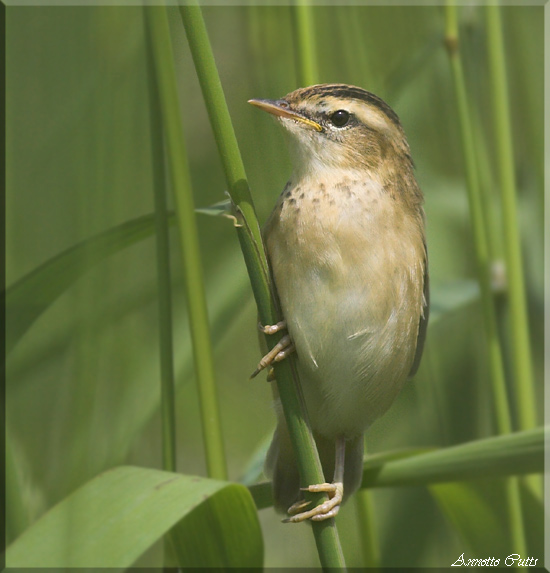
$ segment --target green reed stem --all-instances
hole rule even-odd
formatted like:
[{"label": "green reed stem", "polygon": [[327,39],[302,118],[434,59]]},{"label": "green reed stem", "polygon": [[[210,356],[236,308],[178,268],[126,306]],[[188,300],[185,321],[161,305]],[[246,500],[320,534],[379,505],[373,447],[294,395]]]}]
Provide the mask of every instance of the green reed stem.
[{"label": "green reed stem", "polygon": [[514,374],[515,395],[517,402],[519,429],[528,429],[537,425],[536,414],[534,384],[531,357],[531,352],[520,235],[518,217],[515,168],[510,120],[510,112],[500,9],[496,4],[486,6],[486,27],[488,43],[489,67],[491,83],[493,116],[503,213],[505,257],[506,261],[512,338],[511,345]]},{"label": "green reed stem", "polygon": [[[160,406],[162,430],[162,450],[163,470],[176,472],[176,424],[175,401],[175,384],[173,364],[172,309],[171,275],[170,268],[169,224],[166,200],[166,182],[164,162],[164,148],[159,96],[155,82],[149,82],[150,112],[150,123],[152,158],[154,203],[155,207],[154,216],[156,239],[158,299],[159,345],[161,392]],[[150,33],[148,55],[150,62],[150,71],[154,74]]]},{"label": "green reed stem", "polygon": [[474,142],[461,58],[458,48],[458,30],[456,18],[456,7],[448,4],[446,12],[447,21],[446,44],[449,55],[455,88],[463,151],[472,228],[474,236],[478,277],[480,287],[484,322],[488,343],[492,383],[496,406],[498,432],[507,433],[511,431],[511,421],[506,391],[501,348],[499,340],[491,286],[490,263],[487,234],[484,224],[483,205],[479,184]]},{"label": "green reed stem", "polygon": [[8,428],[5,424],[6,421],[4,416],[1,417],[4,424],[5,431],[4,464],[4,493],[6,502],[4,515],[5,523],[5,543],[8,544],[25,531],[30,524],[30,519],[29,514],[24,497],[24,487],[18,471],[17,462],[17,458],[13,446],[13,440]]},{"label": "green reed stem", "polygon": [[[480,286],[484,326],[487,339],[491,380],[495,405],[498,432],[502,434],[510,433],[512,429],[510,410],[506,389],[502,353],[499,337],[494,303],[491,287],[490,266],[491,262],[489,252],[487,233],[484,224],[486,218],[483,213],[483,203],[480,191],[472,125],[459,46],[457,14],[456,7],[448,1],[446,7],[446,34],[445,41],[450,61],[456,96],[466,175],[471,221],[474,238],[478,278]],[[525,540],[519,490],[519,483],[515,477],[507,481],[507,495],[511,526],[511,535],[515,550],[520,552],[525,550]]]},{"label": "green reed stem", "polygon": [[187,155],[181,120],[169,26],[165,7],[153,7],[146,10],[151,32],[153,53],[168,160],[168,167],[176,205],[176,211],[183,261],[185,289],[191,331],[204,437],[208,475],[213,478],[223,480],[227,479],[227,473],[216,390],[211,343],[197,229]]},{"label": "green reed stem", "polygon": [[367,489],[361,489],[355,495],[355,504],[357,516],[357,520],[361,543],[361,547],[363,556],[363,567],[372,568],[380,566],[380,546],[376,524],[374,506],[371,492]]},{"label": "green reed stem", "polygon": [[[176,424],[175,401],[175,382],[173,366],[172,306],[171,293],[171,276],[169,262],[169,229],[166,205],[165,186],[158,181],[154,185],[156,238],[159,321],[159,342],[161,385],[161,412],[163,443],[163,470],[176,472]],[[162,163],[156,165],[155,169],[163,168]]]},{"label": "green reed stem", "polygon": [[[180,12],[223,166],[233,206],[233,210],[238,222],[237,232],[262,323],[273,324],[281,318],[273,300],[269,272],[260,230],[242,160],[231,121],[202,14],[197,3],[180,7]],[[324,478],[314,439],[310,430],[301,389],[294,370],[294,362],[292,358],[276,364],[275,369],[278,388],[288,428],[297,457],[302,485],[324,482]],[[323,567],[345,567],[343,556],[334,519],[312,524],[320,560]],[[276,335],[265,338],[271,349],[281,337]],[[323,495],[310,494],[309,498],[316,504],[327,498]]]},{"label": "green reed stem", "polygon": [[297,0],[293,7],[294,25],[294,34],[297,54],[298,84],[303,87],[316,84],[319,80],[318,64],[316,55],[315,38],[315,26],[313,13],[313,9],[308,0]]},{"label": "green reed stem", "polygon": [[[472,126],[475,149],[475,154],[478,159],[477,162],[479,181],[483,205],[483,211],[486,218],[485,225],[487,232],[489,255],[493,264],[500,263],[503,259],[502,231],[500,207],[498,199],[495,194],[496,183],[490,169],[490,162],[488,145],[479,111],[473,118]],[[493,290],[499,290],[505,286],[494,282],[497,277],[493,276]]]}]

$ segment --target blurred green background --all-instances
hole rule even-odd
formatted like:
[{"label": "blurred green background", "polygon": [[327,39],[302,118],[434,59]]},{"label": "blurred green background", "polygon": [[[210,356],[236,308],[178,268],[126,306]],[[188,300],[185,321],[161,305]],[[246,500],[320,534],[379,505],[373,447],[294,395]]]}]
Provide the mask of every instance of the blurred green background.
[{"label": "blurred green background", "polygon": [[[150,75],[143,10],[137,7],[7,8],[7,129],[6,268],[8,287],[60,252],[96,234],[153,211]],[[70,492],[105,469],[124,463],[160,468],[158,312],[154,237],[149,236],[88,268],[94,254],[83,251],[72,267],[83,274],[35,321],[7,357],[7,423],[9,467],[14,487],[7,499],[8,541]],[[444,23],[442,7],[326,6],[313,8],[320,81],[357,84],[381,96],[398,112],[408,136],[426,202],[431,279],[434,291],[467,289],[476,275],[454,94],[448,59],[443,44]],[[299,87],[291,8],[287,6],[205,7],[203,11],[261,223],[266,219],[291,170],[282,133],[271,119],[245,103],[250,98],[277,98]],[[367,441],[369,453],[411,446],[446,446],[496,433],[479,305],[472,303],[445,314],[430,329],[423,363],[415,381],[407,386],[389,413],[369,430]],[[217,375],[223,429],[231,479],[239,480],[252,456],[272,432],[275,421],[268,383],[247,380],[259,357],[255,308],[236,236],[230,220],[198,215],[202,255],[211,317],[221,317],[214,332]],[[534,365],[542,422],[543,322],[543,7],[504,7],[502,11],[510,93],[519,202]],[[373,491],[382,566],[447,566],[469,547],[425,487]],[[173,43],[196,206],[204,207],[224,199],[225,181],[178,13],[170,7]],[[492,238],[496,259],[502,255],[502,232],[496,193],[498,187],[492,123],[483,7],[468,6],[460,10],[463,58],[477,131],[482,179],[499,232]],[[172,232],[172,260],[178,429],[178,471],[205,476],[197,397],[194,385],[178,240]],[[260,511],[268,566],[306,566],[318,563],[310,527],[283,525],[271,508]],[[353,501],[342,510],[339,525],[348,567],[363,564]],[[542,558],[542,513],[536,510],[527,521],[529,549]],[[16,311],[8,310],[8,333],[48,287],[38,284]],[[498,512],[501,483],[496,480],[479,485],[485,500]],[[499,305],[499,321],[505,333],[508,318],[504,296]],[[142,559],[144,564],[157,563],[160,548]],[[487,538],[487,551],[508,551]],[[229,304],[235,311],[230,320],[223,320]]]}]

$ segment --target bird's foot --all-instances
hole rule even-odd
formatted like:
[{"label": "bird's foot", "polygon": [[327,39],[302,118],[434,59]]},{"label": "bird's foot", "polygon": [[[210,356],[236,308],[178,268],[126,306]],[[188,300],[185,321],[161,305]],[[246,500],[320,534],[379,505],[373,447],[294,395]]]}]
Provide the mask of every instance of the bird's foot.
[{"label": "bird's foot", "polygon": [[[263,370],[272,364],[283,360],[290,354],[295,351],[295,347],[289,335],[287,334],[281,338],[281,339],[260,361],[256,369],[249,378],[253,378]],[[285,321],[282,321],[274,325],[269,325],[263,326],[259,324],[259,329],[266,334],[274,334],[287,327]],[[275,378],[271,374],[269,378],[273,379]]]},{"label": "bird's foot", "polygon": [[280,331],[281,330],[286,329],[286,321],[283,320],[273,325],[265,325],[265,326],[258,322],[258,326],[259,330],[265,334],[274,334]]},{"label": "bird's foot", "polygon": [[302,491],[317,492],[325,492],[329,494],[329,500],[312,509],[307,511],[301,511],[312,502],[302,500],[292,505],[288,510],[290,517],[284,520],[284,522],[298,523],[310,519],[313,521],[322,521],[334,517],[338,514],[343,497],[343,482],[315,484],[306,488],[302,488]]}]

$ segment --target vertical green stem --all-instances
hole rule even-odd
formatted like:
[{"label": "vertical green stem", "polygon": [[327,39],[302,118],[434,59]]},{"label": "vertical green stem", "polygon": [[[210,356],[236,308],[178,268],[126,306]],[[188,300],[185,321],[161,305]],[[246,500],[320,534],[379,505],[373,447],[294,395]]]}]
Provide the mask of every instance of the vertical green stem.
[{"label": "vertical green stem", "polygon": [[373,493],[368,489],[360,489],[355,495],[355,504],[357,513],[359,530],[363,557],[363,566],[367,568],[380,567],[380,555],[379,542],[376,525],[375,518],[373,501],[372,497]]},{"label": "vertical green stem", "polygon": [[6,429],[4,458],[5,468],[4,472],[5,488],[4,493],[6,502],[5,507],[5,543],[9,543],[18,537],[30,524],[29,514],[23,498],[23,486],[20,479],[11,435],[5,424],[5,416],[2,420]]},{"label": "vertical green stem", "polygon": [[313,13],[313,9],[308,0],[297,0],[293,8],[296,46],[297,46],[298,68],[298,84],[304,87],[318,83],[319,75],[315,44],[315,29]]},{"label": "vertical green stem", "polygon": [[[173,363],[172,316],[171,291],[171,279],[169,257],[169,229],[167,216],[164,178],[159,172],[154,183],[157,266],[159,321],[159,329],[161,384],[161,409],[163,444],[163,468],[168,471],[176,471],[176,442],[175,389]],[[157,163],[154,169],[163,170],[163,163]],[[162,158],[162,153],[158,154],[154,152],[159,162]]]},{"label": "vertical green stem", "polygon": [[[161,401],[163,468],[168,471],[176,472],[176,436],[175,393],[175,384],[173,366],[172,313],[171,294],[171,277],[169,263],[169,233],[166,207],[165,186],[160,182],[160,175],[155,183],[155,216],[157,259],[158,303],[159,311],[159,342],[161,381]],[[156,168],[162,168],[162,164],[157,164]]]},{"label": "vertical green stem", "polygon": [[[489,250],[486,230],[484,224],[485,220],[476,162],[474,139],[461,58],[459,50],[458,27],[456,7],[448,0],[446,8],[446,45],[449,56],[455,88],[466,174],[470,212],[476,255],[478,278],[480,286],[484,324],[487,339],[489,355],[489,362],[498,428],[499,433],[509,433],[512,429],[510,410],[506,390],[502,354],[491,287]],[[519,483],[515,477],[507,481],[512,540],[516,551],[520,552],[525,550],[525,543],[522,513],[519,494]]]},{"label": "vertical green stem", "polygon": [[332,9],[337,12],[337,16],[340,22],[340,36],[348,35],[350,39],[349,43],[349,47],[346,53],[346,59],[350,64],[358,86],[368,86],[374,79],[370,57],[375,54],[370,54],[366,47],[364,36],[362,13],[364,6],[348,6],[345,12],[340,6],[336,5]]},{"label": "vertical green stem", "polygon": [[[161,390],[162,457],[164,470],[176,472],[176,438],[175,387],[173,364],[172,308],[171,279],[169,253],[169,227],[166,200],[166,186],[162,121],[157,85],[153,82],[149,82],[150,112],[150,124],[154,194],[157,265],[159,333],[159,347]],[[152,59],[152,45],[150,34],[148,34],[148,48],[149,68],[154,75],[154,65]]]},{"label": "vertical green stem", "polygon": [[496,403],[498,429],[501,434],[511,432],[511,422],[505,384],[501,347],[498,337],[497,326],[491,287],[489,250],[486,230],[484,225],[483,206],[479,185],[474,142],[462,64],[458,48],[458,31],[456,17],[456,6],[447,4],[446,14],[447,18],[446,45],[449,54],[455,88],[463,151],[471,219],[476,255],[478,278],[481,290],[484,324],[488,341],[492,382]]},{"label": "vertical green stem", "polygon": [[494,4],[486,6],[486,19],[490,75],[492,90],[492,105],[500,183],[500,188],[503,212],[505,256],[506,260],[510,311],[514,378],[520,429],[528,429],[536,426],[536,414],[529,331],[518,215],[516,192],[514,160],[510,119],[510,113],[500,10],[499,5]]},{"label": "vertical green stem", "polygon": [[227,479],[227,474],[214,374],[213,360],[197,230],[189,169],[180,113],[171,41],[166,9],[162,7],[152,7],[147,9],[147,16],[151,31],[153,54],[168,160],[168,165],[172,187],[175,196],[176,210],[183,260],[185,288],[199,393],[208,475],[213,478],[223,480]]},{"label": "vertical green stem", "polygon": [[[225,173],[230,194],[239,224],[237,231],[261,319],[264,324],[273,324],[280,318],[272,297],[269,272],[259,226],[246,176],[205,25],[200,8],[196,3],[180,7],[180,12]],[[276,364],[276,379],[288,429],[296,452],[302,484],[306,485],[325,481],[316,447],[308,422],[300,386],[294,371],[292,358]],[[334,519],[323,522],[316,522],[312,525],[321,564],[325,568],[344,568],[345,564]],[[280,336],[275,335],[265,338],[270,348],[279,340]],[[316,504],[325,499],[324,495],[310,494],[312,502]]]},{"label": "vertical green stem", "polygon": [[492,176],[490,168],[489,152],[487,142],[483,128],[483,123],[478,112],[473,118],[473,133],[479,178],[480,189],[483,203],[483,211],[486,218],[485,225],[487,232],[489,255],[492,262],[492,277],[493,283],[500,274],[499,272],[495,278],[495,271],[494,266],[497,262],[503,264],[502,229],[500,207],[498,197],[495,192],[496,184]]}]

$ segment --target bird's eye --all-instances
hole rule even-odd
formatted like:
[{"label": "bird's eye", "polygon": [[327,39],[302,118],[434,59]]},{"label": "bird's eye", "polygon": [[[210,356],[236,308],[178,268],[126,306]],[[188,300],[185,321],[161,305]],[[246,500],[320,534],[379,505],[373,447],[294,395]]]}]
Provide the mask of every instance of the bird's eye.
[{"label": "bird's eye", "polygon": [[349,122],[350,116],[349,112],[345,110],[337,110],[330,116],[330,120],[335,127],[343,127]]}]

